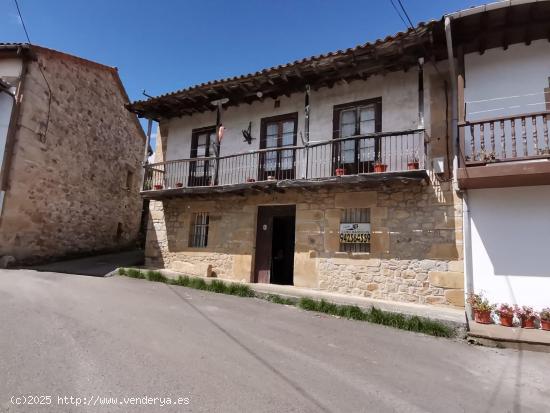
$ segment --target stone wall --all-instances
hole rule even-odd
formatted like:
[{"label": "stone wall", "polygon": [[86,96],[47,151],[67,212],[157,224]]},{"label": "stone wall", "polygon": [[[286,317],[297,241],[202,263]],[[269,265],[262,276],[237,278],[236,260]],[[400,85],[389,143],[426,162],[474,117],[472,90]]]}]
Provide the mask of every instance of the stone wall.
[{"label": "stone wall", "polygon": [[[0,221],[0,255],[12,255],[20,262],[44,261],[59,256],[120,249],[135,244],[139,229],[142,203],[139,193],[141,178],[141,164],[145,139],[136,117],[123,107],[128,100],[115,69],[43,48],[34,48],[38,61],[30,61],[23,87],[23,98],[18,120],[4,205]],[[38,66],[42,67],[52,90],[49,123],[45,134],[48,115],[48,91]]]},{"label": "stone wall", "polygon": [[[164,201],[152,201],[147,239],[146,258],[148,264],[175,269],[191,274],[204,275],[211,270],[219,277],[245,281],[252,281],[257,209],[259,205],[296,204],[296,235],[294,266],[294,285],[298,286],[391,300],[421,303],[463,306],[464,300],[462,264],[462,217],[461,201],[452,191],[448,182],[440,183],[433,179],[433,184],[419,183],[392,183],[378,189],[338,188],[325,188],[310,192],[294,190],[273,194],[254,194],[238,197],[227,195],[198,200],[189,197]],[[343,208],[370,208],[372,237],[370,253],[355,253],[339,252],[339,225]],[[209,242],[207,248],[189,248],[192,212],[209,212],[210,218]]]}]

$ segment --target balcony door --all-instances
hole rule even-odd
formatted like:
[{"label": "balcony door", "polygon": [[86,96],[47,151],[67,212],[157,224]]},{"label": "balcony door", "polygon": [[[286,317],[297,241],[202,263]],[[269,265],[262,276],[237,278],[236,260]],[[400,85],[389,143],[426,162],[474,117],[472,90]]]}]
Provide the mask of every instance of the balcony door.
[{"label": "balcony door", "polygon": [[340,105],[334,107],[333,131],[333,138],[343,138],[333,144],[333,176],[337,168],[343,168],[345,174],[353,174],[373,172],[374,162],[380,158],[380,137],[361,137],[370,134],[381,132],[381,99],[377,98]]},{"label": "balcony door", "polygon": [[212,174],[214,166],[214,160],[203,159],[211,157],[211,144],[213,144],[216,137],[216,127],[212,127],[197,129],[192,131],[191,149],[190,158],[200,158],[195,161],[191,161],[189,167],[189,179],[188,186],[209,186],[212,181]]},{"label": "balcony door", "polygon": [[295,146],[296,144],[298,113],[294,113],[261,119],[260,149],[267,149],[260,154],[259,175],[259,180],[267,180],[269,176],[277,180],[286,179],[294,179],[295,175],[295,161],[296,151],[293,149],[281,149],[287,146]]}]

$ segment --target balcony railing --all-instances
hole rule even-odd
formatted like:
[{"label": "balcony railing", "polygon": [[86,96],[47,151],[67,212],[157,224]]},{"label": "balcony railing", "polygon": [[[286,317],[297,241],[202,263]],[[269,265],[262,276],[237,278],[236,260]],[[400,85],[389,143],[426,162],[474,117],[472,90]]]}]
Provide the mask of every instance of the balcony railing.
[{"label": "balcony railing", "polygon": [[305,146],[289,146],[265,149],[214,158],[213,157],[184,159],[146,165],[143,190],[157,190],[187,187],[219,186],[276,180],[320,179],[343,175],[354,175],[381,172],[392,172],[424,168],[425,154],[424,129],[372,134],[310,143]]},{"label": "balcony railing", "polygon": [[491,162],[524,160],[550,157],[549,127],[550,111],[495,118],[463,123],[459,125],[460,131],[460,141],[465,166]]}]

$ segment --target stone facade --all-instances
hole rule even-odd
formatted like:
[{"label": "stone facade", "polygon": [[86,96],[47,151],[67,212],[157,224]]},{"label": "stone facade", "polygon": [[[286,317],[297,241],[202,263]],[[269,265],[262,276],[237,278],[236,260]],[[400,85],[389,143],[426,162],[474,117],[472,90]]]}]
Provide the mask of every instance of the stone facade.
[{"label": "stone facade", "polygon": [[[253,279],[256,221],[258,205],[296,204],[296,222],[294,268],[294,285],[311,288],[376,298],[419,303],[464,306],[462,263],[462,218],[461,201],[452,190],[449,182],[439,183],[434,178],[431,183],[393,183],[377,189],[339,188],[324,188],[311,192],[294,190],[273,194],[251,194],[244,197],[226,195],[197,200],[189,197],[162,201],[152,201],[147,237],[146,258],[148,264],[172,269],[195,275],[205,275],[211,271],[218,277],[249,282]],[[339,252],[339,226],[343,208],[370,208],[372,235],[370,253]],[[189,243],[192,212],[208,212],[210,217],[208,244],[207,248],[190,248]]]},{"label": "stone facade", "polygon": [[[48,49],[32,47],[36,58],[27,60],[27,71],[23,74],[20,109],[10,150],[4,201],[0,222],[0,255],[14,256],[18,262],[33,262],[49,260],[54,257],[124,248],[135,243],[139,232],[142,203],[139,193],[145,137],[136,117],[124,108],[128,99],[115,69]],[[40,64],[51,88],[51,106],[46,135],[46,120],[48,116],[48,90],[39,68]]]}]

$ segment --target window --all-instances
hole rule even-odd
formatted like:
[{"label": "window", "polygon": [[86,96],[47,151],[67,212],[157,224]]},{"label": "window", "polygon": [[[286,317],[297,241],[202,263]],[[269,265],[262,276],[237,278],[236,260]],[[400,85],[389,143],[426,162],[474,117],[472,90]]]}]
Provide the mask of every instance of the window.
[{"label": "window", "polygon": [[[215,142],[216,129],[215,126],[212,127],[197,129],[192,132],[191,150],[190,157],[193,158],[207,158],[211,156],[210,148],[211,144]],[[212,175],[212,171],[214,167],[214,162],[202,159],[190,163],[189,180],[189,186],[206,186],[210,185]]]},{"label": "window", "polygon": [[190,240],[190,247],[196,247],[203,248],[207,246],[208,240],[208,234],[209,218],[208,213],[204,212],[198,212],[193,215],[192,225],[191,229]]},{"label": "window", "polygon": [[131,188],[132,190],[133,182],[133,177],[134,175],[132,171],[130,170],[127,171],[126,182],[126,189],[130,190]]},{"label": "window", "polygon": [[295,172],[295,150],[282,150],[278,149],[286,146],[293,146],[296,144],[297,122],[298,113],[284,115],[270,118],[262,119],[260,146],[261,149],[268,149],[272,148],[278,150],[263,152],[261,156],[260,167],[260,180],[266,180],[270,175],[278,179],[293,179]]},{"label": "window", "polygon": [[340,141],[334,145],[334,158],[335,167],[343,167],[347,174],[371,172],[372,164],[379,157],[379,138],[373,138],[357,139],[352,137],[363,136],[381,131],[381,98],[335,106],[334,111],[334,138],[352,138]]},{"label": "window", "polygon": [[342,210],[340,225],[340,252],[370,252],[370,209],[366,208],[352,208]]}]

